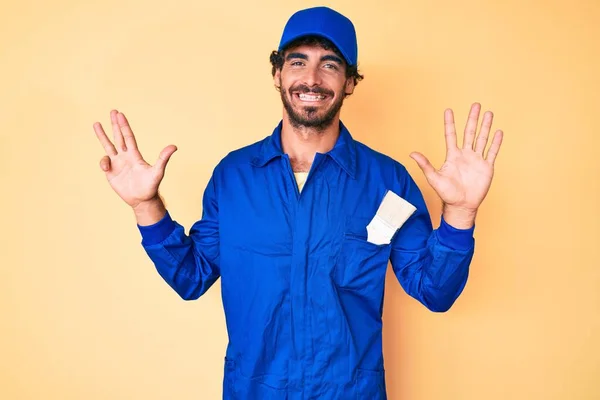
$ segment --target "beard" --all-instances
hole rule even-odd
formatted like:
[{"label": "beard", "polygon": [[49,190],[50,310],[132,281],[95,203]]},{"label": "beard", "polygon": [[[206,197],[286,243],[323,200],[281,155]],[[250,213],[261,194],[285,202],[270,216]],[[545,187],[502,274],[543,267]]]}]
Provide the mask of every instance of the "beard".
[{"label": "beard", "polygon": [[305,85],[298,85],[287,90],[283,89],[280,84],[281,90],[281,99],[284,107],[289,117],[291,125],[296,128],[311,128],[319,131],[323,131],[333,123],[335,117],[342,107],[344,98],[344,93],[339,93],[337,99],[330,107],[319,115],[319,107],[306,106],[298,110],[292,105],[289,92],[308,94],[325,95],[332,97],[336,94],[332,91],[319,87],[310,88]]}]

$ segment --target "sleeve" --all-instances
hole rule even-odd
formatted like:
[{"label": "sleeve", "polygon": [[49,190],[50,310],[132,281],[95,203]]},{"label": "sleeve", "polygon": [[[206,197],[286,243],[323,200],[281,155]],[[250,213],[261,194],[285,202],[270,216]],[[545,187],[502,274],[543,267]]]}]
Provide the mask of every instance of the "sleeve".
[{"label": "sleeve", "polygon": [[467,229],[458,229],[449,225],[442,217],[438,229],[433,229],[429,213],[420,190],[408,172],[402,167],[399,178],[401,183],[401,196],[416,207],[416,211],[412,215],[399,230],[393,240],[390,259],[394,273],[406,293],[420,302],[431,311],[438,312],[444,312],[449,310],[462,292],[466,284],[470,265],[474,252],[474,227]]},{"label": "sleeve", "polygon": [[147,254],[154,264],[159,274],[183,300],[196,300],[207,291],[220,276],[219,259],[219,235],[218,208],[215,184],[215,177],[213,173],[205,190],[203,198],[203,209],[201,219],[192,225],[189,235],[186,235],[183,227],[173,219],[168,211],[161,221],[149,226],[138,226],[142,239],[141,243]]}]

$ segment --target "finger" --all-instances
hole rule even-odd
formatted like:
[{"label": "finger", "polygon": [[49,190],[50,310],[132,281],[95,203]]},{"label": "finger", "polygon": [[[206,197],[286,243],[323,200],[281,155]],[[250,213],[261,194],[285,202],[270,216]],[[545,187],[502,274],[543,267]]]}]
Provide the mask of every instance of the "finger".
[{"label": "finger", "polygon": [[429,161],[423,154],[417,152],[411,152],[410,156],[418,165],[428,180],[435,174],[435,169]]},{"label": "finger", "polygon": [[95,130],[96,135],[108,156],[116,156],[117,152],[114,146],[105,133],[102,126],[99,122],[95,122],[93,126],[94,132]]},{"label": "finger", "polygon": [[129,150],[138,150],[136,140],[133,133],[131,128],[127,119],[123,113],[117,113],[117,121],[123,136],[126,147]]},{"label": "finger", "polygon": [[473,149],[473,143],[478,123],[480,109],[481,107],[479,103],[474,103],[471,108],[465,129],[464,134],[463,149]]},{"label": "finger", "polygon": [[111,167],[110,157],[108,156],[104,156],[100,161],[99,166],[100,164],[101,169],[105,172],[109,171]]},{"label": "finger", "polygon": [[110,114],[115,144],[116,149],[119,151],[126,151],[127,149],[124,142],[123,136],[118,123],[117,118],[118,110],[111,110]]},{"label": "finger", "polygon": [[447,151],[449,152],[457,149],[456,140],[456,133],[453,112],[451,109],[446,109],[444,115],[445,134],[446,144]]},{"label": "finger", "polygon": [[498,154],[502,143],[503,137],[503,131],[501,130],[497,130],[494,135],[491,146],[490,147],[487,153],[487,158],[486,158],[489,163],[493,165]]},{"label": "finger", "polygon": [[491,127],[493,119],[493,112],[487,111],[483,117],[481,128],[475,145],[475,152],[481,154],[483,157],[483,153],[487,145],[488,141],[489,134]]},{"label": "finger", "polygon": [[164,174],[165,169],[168,162],[171,156],[177,149],[177,147],[173,145],[170,145],[163,149],[159,155],[159,156],[154,166],[155,169],[162,174]]}]

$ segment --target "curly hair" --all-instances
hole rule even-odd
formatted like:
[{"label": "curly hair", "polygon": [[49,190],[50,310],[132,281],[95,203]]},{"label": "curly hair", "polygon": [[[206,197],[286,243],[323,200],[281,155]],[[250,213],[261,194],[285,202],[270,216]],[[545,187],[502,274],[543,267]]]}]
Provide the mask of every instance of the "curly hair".
[{"label": "curly hair", "polygon": [[330,40],[316,36],[307,36],[295,40],[291,42],[284,48],[280,51],[274,50],[270,55],[270,60],[272,67],[272,75],[274,76],[277,70],[281,70],[284,63],[284,54],[288,49],[304,45],[315,46],[319,46],[326,50],[330,50],[343,60],[346,67],[346,78],[353,78],[355,87],[365,76],[358,72],[358,65],[348,65],[345,61],[345,59],[336,46]]}]

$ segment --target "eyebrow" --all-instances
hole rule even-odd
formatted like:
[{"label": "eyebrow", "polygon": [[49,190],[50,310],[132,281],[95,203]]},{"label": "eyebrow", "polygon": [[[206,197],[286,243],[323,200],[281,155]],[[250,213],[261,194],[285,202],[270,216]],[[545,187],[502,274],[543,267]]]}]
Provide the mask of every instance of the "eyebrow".
[{"label": "eyebrow", "polygon": [[[286,57],[287,62],[288,61],[292,59],[301,59],[308,60],[308,56],[306,54],[295,52],[291,52],[293,53],[289,53]],[[343,65],[343,60],[340,58],[334,55],[326,55],[322,57],[321,56],[321,61],[332,61],[336,62],[341,65]]]},{"label": "eyebrow", "polygon": [[343,65],[343,60],[338,57],[334,55],[326,55],[322,57],[321,56],[321,61],[327,61],[327,60],[336,62],[341,65]]},{"label": "eyebrow", "polygon": [[297,52],[295,53],[290,53],[286,56],[286,60],[290,61],[289,60],[291,59],[298,58],[306,60],[308,59],[308,56],[302,53],[297,53]]}]

